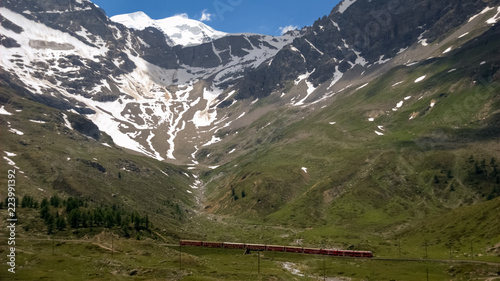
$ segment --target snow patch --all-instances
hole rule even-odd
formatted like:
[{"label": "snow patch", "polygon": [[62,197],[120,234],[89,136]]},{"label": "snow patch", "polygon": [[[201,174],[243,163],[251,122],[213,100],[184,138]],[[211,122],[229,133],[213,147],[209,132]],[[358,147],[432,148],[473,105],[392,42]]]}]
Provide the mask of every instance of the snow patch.
[{"label": "snow patch", "polygon": [[343,74],[343,73],[339,71],[338,66],[338,64],[335,68],[335,72],[333,76],[333,79],[328,88],[329,90],[332,87],[342,78]]},{"label": "snow patch", "polygon": [[302,170],[306,173],[308,173],[308,171],[306,167],[302,167],[301,170]]},{"label": "snow patch", "polygon": [[448,47],[444,52],[443,50],[443,54],[446,53],[450,52],[452,49],[452,47]]},{"label": "snow patch", "polygon": [[9,132],[19,135],[24,135],[24,134],[23,132],[13,128],[11,128],[10,127]]},{"label": "snow patch", "polygon": [[17,154],[5,151],[3,152],[9,157],[13,157],[17,156]]},{"label": "snow patch", "polygon": [[5,156],[2,157],[7,161],[8,166],[9,165],[14,166],[16,165],[15,162],[14,162],[9,158]]},{"label": "snow patch", "polygon": [[311,72],[308,72],[299,76],[294,82],[296,86],[297,85],[302,81],[305,80],[306,86],[307,84],[307,88],[306,92],[307,92],[306,96],[299,101],[295,103],[291,104],[294,106],[299,106],[304,105],[305,100],[316,90],[316,86],[315,88],[312,83],[307,80],[309,76],[313,73],[314,73],[315,69]]},{"label": "snow patch", "polygon": [[34,120],[30,119],[29,121],[35,123],[41,124],[45,124],[47,122],[39,120]]},{"label": "snow patch", "polygon": [[380,136],[384,135],[384,134],[378,131],[373,131],[378,135]]},{"label": "snow patch", "polygon": [[404,82],[405,81],[401,81],[399,82],[398,82],[392,85],[392,87],[394,87]]},{"label": "snow patch", "polygon": [[216,120],[217,112],[216,110],[213,110],[213,112],[210,112],[210,107],[214,101],[222,92],[222,90],[218,89],[217,89],[213,91],[206,88],[204,88],[203,93],[203,97],[207,102],[206,108],[204,110],[198,111],[195,114],[192,120],[192,121],[198,129],[200,127],[205,127],[210,125]]},{"label": "snow patch", "polygon": [[425,75],[423,76],[422,76],[418,78],[413,82],[416,83],[423,81],[426,77],[426,75]]},{"label": "snow patch", "polygon": [[339,13],[344,13],[350,6],[356,2],[356,0],[345,0],[339,5],[338,10]]},{"label": "snow patch", "polygon": [[383,64],[391,60],[391,58],[388,58],[384,60],[385,55],[381,55],[379,58],[379,60],[373,64]]},{"label": "snow patch", "polygon": [[5,109],[3,105],[0,107],[0,114],[3,115],[14,115],[6,110]]},{"label": "snow patch", "polygon": [[321,51],[308,40],[306,38],[305,40],[311,47],[312,48],[318,52],[319,54],[323,56],[325,54]]},{"label": "snow patch", "polygon": [[68,119],[68,116],[67,115],[63,113],[62,115],[64,120],[64,126],[68,127],[71,130],[73,130],[73,126],[71,126],[71,124]]},{"label": "snow patch", "polygon": [[467,32],[463,34],[458,37],[458,39],[459,39],[469,34],[469,32]]},{"label": "snow patch", "polygon": [[368,121],[370,122],[372,122],[376,119],[372,118],[369,118]]},{"label": "snow patch", "polygon": [[335,125],[337,123],[335,122],[329,122],[330,125]]},{"label": "snow patch", "polygon": [[497,23],[500,19],[500,5],[497,9],[497,13],[491,18],[486,21],[487,24],[491,24],[493,25]]},{"label": "snow patch", "polygon": [[367,83],[361,86],[356,89],[357,90],[361,89],[367,86],[369,83]]},{"label": "snow patch", "polygon": [[203,146],[208,146],[216,143],[221,141],[222,139],[215,136],[212,136],[212,139],[208,142],[202,145]]},{"label": "snow patch", "polygon": [[475,15],[470,18],[469,18],[468,22],[470,22],[480,15],[485,13],[489,11],[494,9],[494,7],[487,7],[484,9],[479,13]]}]

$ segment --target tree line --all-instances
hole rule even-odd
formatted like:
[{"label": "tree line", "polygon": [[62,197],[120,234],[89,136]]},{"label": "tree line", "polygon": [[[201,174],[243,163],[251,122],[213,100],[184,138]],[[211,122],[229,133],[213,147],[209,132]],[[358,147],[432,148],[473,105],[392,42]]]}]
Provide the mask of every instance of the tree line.
[{"label": "tree line", "polygon": [[[132,231],[142,231],[140,230],[150,231],[152,227],[148,215],[140,215],[137,211],[129,212],[114,204],[110,206],[105,205],[93,206],[89,206],[88,202],[78,198],[70,197],[64,200],[55,195],[48,198],[44,198],[39,202],[29,195],[24,195],[21,201],[21,208],[26,208],[37,209],[39,213],[39,217],[43,220],[47,228],[47,233],[52,234],[56,231],[63,231],[67,229],[90,229],[98,227],[102,227],[110,229],[118,229],[124,237],[130,237]],[[3,208],[5,202],[0,202],[0,208]]]}]

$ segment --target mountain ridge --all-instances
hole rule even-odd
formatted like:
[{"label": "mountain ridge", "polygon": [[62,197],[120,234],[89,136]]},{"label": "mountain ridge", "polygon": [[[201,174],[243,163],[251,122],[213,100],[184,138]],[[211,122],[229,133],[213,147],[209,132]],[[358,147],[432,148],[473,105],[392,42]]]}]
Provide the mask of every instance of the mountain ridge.
[{"label": "mountain ridge", "polygon": [[109,18],[111,20],[120,23],[129,28],[143,30],[149,27],[157,28],[165,34],[167,42],[170,46],[181,45],[185,47],[214,41],[229,34],[215,30],[214,29],[206,25],[202,22],[187,18],[188,16],[178,15],[157,20],[151,19],[148,15],[141,11],[132,13],[116,15]]},{"label": "mountain ridge", "polygon": [[[146,278],[203,278],[213,280],[255,279],[254,271],[240,276],[241,269],[257,259],[254,252],[242,266],[235,261],[236,252],[230,252],[222,263],[220,252],[167,248],[155,239],[175,243],[180,239],[255,243],[371,250],[378,258],[402,258],[419,260],[412,269],[400,265],[411,261],[346,261],[287,255],[311,275],[300,278],[313,280],[326,260],[328,276],[357,280],[423,280],[425,267],[440,280],[469,280],[472,275],[485,279],[497,274],[496,265],[488,269],[478,264],[444,264],[451,259],[499,262],[499,216],[500,176],[497,164],[500,159],[500,1],[346,1],[309,27],[277,37],[254,34],[233,34],[194,46],[170,46],[159,28],[131,29],[108,19],[104,12],[88,1],[30,0],[0,2],[0,117],[2,162],[18,172],[18,196],[28,195],[40,200],[54,194],[65,200],[76,197],[90,204],[82,208],[129,210],[138,223],[133,231],[131,221],[88,229],[83,223],[55,232],[55,237],[101,239],[106,236],[122,247],[111,254],[131,263],[109,264],[109,255],[97,261],[108,265],[110,279],[140,275]],[[19,234],[45,239],[50,225],[43,224],[38,210],[20,208]],[[28,255],[19,279],[39,278],[40,274],[30,266],[43,264],[52,272],[60,253],[40,257]],[[297,276],[285,275],[279,257],[266,252],[266,270],[273,270],[265,279],[288,280]],[[82,259],[68,246],[68,263],[80,264],[88,278],[88,259]],[[141,228],[142,213],[148,215],[155,226],[149,231]],[[33,246],[33,252],[50,248],[53,240]],[[98,256],[94,249],[80,245],[83,252]],[[142,248],[141,238],[150,241],[149,250]],[[189,270],[179,270],[178,257]],[[141,266],[130,255],[145,259]],[[427,258],[442,258],[437,266]],[[61,269],[61,279],[72,279]],[[0,176],[0,182],[7,184],[7,176]]]}]

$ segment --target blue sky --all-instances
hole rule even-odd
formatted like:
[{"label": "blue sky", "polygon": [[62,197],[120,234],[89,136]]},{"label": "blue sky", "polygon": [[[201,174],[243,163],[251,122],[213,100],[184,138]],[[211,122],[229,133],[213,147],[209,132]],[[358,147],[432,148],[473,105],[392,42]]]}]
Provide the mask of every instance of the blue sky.
[{"label": "blue sky", "polygon": [[232,33],[248,32],[272,35],[279,35],[284,28],[309,26],[320,17],[329,14],[332,9],[341,0],[287,0],[202,0],[91,0],[105,10],[109,17],[120,14],[142,11],[154,19],[159,19],[180,14],[187,14],[189,18],[199,20],[203,18],[203,22],[217,30]]}]

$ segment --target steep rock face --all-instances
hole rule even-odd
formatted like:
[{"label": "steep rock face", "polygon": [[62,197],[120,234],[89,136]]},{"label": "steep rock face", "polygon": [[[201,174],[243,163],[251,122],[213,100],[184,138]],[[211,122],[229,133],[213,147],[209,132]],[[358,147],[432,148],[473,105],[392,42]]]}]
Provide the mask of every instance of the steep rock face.
[{"label": "steep rock face", "polygon": [[[426,43],[430,43],[440,38],[472,16],[488,6],[498,5],[499,1],[495,0],[487,1],[455,1],[451,0],[443,1],[420,0],[406,1],[377,1],[359,0],[357,1],[344,1],[332,10],[328,17],[324,17],[315,22],[313,26],[303,29],[304,35],[294,40],[292,44],[302,55],[292,57],[282,54],[290,51],[284,48],[273,60],[273,64],[280,64],[279,60],[286,60],[285,64],[296,68],[273,68],[273,65],[262,66],[246,76],[238,85],[239,94],[237,98],[261,97],[269,95],[275,90],[281,89],[290,77],[288,73],[304,73],[303,61],[306,65],[306,71],[312,74],[307,79],[316,86],[327,81],[338,71],[344,73],[356,65],[382,64],[386,60],[392,58],[405,49],[420,40]],[[268,79],[268,73],[273,73],[275,79]],[[249,87],[253,84],[260,85],[259,87]]]}]

